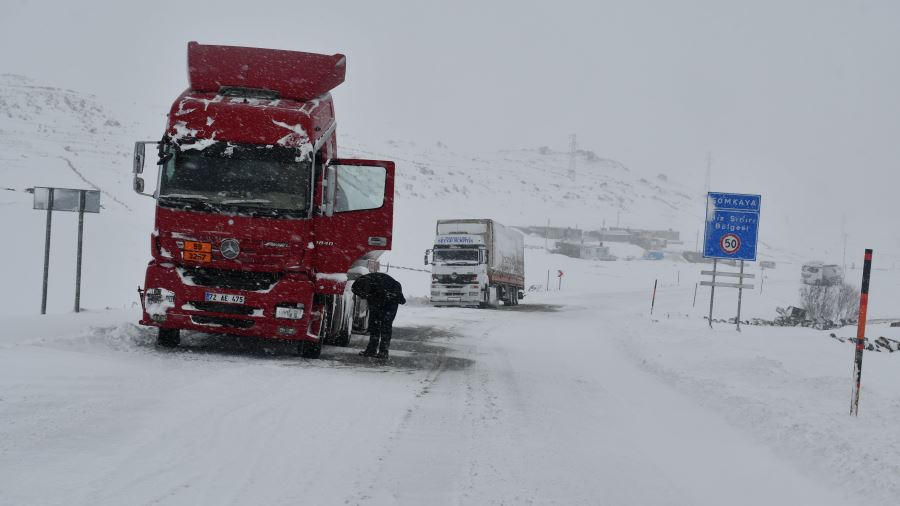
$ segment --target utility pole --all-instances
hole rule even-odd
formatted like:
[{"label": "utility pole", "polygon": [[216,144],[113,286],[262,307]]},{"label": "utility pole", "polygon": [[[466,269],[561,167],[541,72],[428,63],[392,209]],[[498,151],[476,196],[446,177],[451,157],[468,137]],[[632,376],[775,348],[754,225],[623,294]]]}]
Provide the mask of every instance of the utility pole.
[{"label": "utility pole", "polygon": [[576,178],[576,135],[572,134],[570,137],[570,146],[568,175],[570,180],[574,181]]}]

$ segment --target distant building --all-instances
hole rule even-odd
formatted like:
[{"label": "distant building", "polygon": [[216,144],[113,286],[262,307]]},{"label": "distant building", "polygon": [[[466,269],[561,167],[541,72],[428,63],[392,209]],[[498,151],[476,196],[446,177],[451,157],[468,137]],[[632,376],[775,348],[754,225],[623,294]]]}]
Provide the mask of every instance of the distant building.
[{"label": "distant building", "polygon": [[584,231],[578,228],[566,227],[526,226],[528,227],[517,227],[527,234],[533,234],[555,240],[561,240],[573,242],[580,242],[584,236]]},{"label": "distant building", "polygon": [[[530,226],[521,228],[525,233],[532,234],[554,240],[573,244],[573,246],[563,246],[563,249],[580,247],[581,244],[592,242],[602,243],[609,242],[634,244],[646,250],[662,250],[673,244],[682,244],[679,232],[671,229],[663,230],[651,230],[611,227],[598,230],[585,231],[577,228],[564,227]],[[586,258],[573,250],[569,256],[580,258]],[[558,245],[557,250],[562,252]]]},{"label": "distant building", "polygon": [[610,254],[609,247],[605,246],[601,243],[586,242],[578,243],[563,241],[557,241],[554,252],[574,258],[597,260],[614,260],[617,258]]}]

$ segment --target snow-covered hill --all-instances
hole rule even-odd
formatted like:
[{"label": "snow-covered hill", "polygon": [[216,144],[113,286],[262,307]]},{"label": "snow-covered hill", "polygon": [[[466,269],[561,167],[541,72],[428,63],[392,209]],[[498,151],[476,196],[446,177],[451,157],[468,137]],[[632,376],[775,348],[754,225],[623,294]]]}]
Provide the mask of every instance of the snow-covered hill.
[{"label": "snow-covered hill", "polygon": [[[24,76],[0,75],[0,226],[6,235],[16,239],[6,241],[0,264],[0,274],[7,289],[3,292],[0,314],[30,313],[39,311],[46,213],[32,210],[32,195],[25,190],[37,186],[47,186],[101,190],[101,214],[86,214],[82,294],[82,305],[88,308],[121,307],[137,300],[133,294],[147,260],[147,240],[152,222],[152,201],[130,192],[130,147],[134,137],[134,126],[111,112],[95,97],[70,90],[41,86]],[[76,213],[53,213],[48,312],[70,311],[73,307],[77,226]]]},{"label": "snow-covered hill", "polygon": [[[160,135],[153,128],[162,113],[143,105],[127,110],[112,111],[98,98],[71,90],[45,87],[24,76],[4,75],[0,78],[0,188],[1,224],[19,238],[17,247],[6,251],[1,266],[3,278],[22,288],[6,297],[1,312],[16,313],[38,310],[45,214],[31,210],[31,195],[23,191],[34,186],[49,186],[100,189],[102,214],[86,218],[83,306],[92,307],[132,305],[148,257],[147,240],[152,224],[152,201],[131,192],[130,159],[133,141]],[[394,265],[421,267],[422,252],[430,246],[436,219],[489,217],[511,225],[539,225],[599,227],[603,224],[690,230],[700,218],[702,204],[688,189],[670,180],[665,174],[640,174],[609,158],[584,149],[577,153],[577,178],[568,178],[569,153],[545,147],[477,153],[457,147],[452,149],[437,141],[430,147],[392,140],[360,139],[339,130],[339,151],[342,156],[396,160],[398,167],[395,220],[395,249],[383,258]],[[49,306],[52,312],[70,309],[74,290],[75,215],[54,213]],[[411,294],[426,294],[428,279],[419,272],[397,272]]]}]

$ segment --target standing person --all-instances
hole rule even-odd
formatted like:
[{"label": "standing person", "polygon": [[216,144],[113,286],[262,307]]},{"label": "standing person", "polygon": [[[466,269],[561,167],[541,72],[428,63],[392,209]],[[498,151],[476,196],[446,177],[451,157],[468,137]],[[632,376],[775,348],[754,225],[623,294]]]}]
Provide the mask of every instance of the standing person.
[{"label": "standing person", "polygon": [[401,284],[385,273],[376,272],[364,275],[357,279],[351,288],[354,294],[363,299],[367,300],[369,311],[369,326],[370,339],[366,349],[360,352],[362,356],[386,359],[389,354],[389,348],[392,332],[392,324],[397,312],[399,304],[405,304],[406,300],[402,292]]}]

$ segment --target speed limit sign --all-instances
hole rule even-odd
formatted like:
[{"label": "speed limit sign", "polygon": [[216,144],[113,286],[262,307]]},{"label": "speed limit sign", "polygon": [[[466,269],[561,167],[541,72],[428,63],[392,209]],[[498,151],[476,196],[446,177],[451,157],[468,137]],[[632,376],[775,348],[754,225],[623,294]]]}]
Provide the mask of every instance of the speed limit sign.
[{"label": "speed limit sign", "polygon": [[737,252],[741,246],[741,240],[737,235],[733,234],[726,234],[721,238],[720,242],[720,246],[723,252],[727,254],[733,254]]},{"label": "speed limit sign", "polygon": [[761,199],[761,195],[731,193],[709,192],[707,197],[705,233],[703,243],[703,257],[711,259],[747,260],[756,261],[757,255],[758,231]]}]

